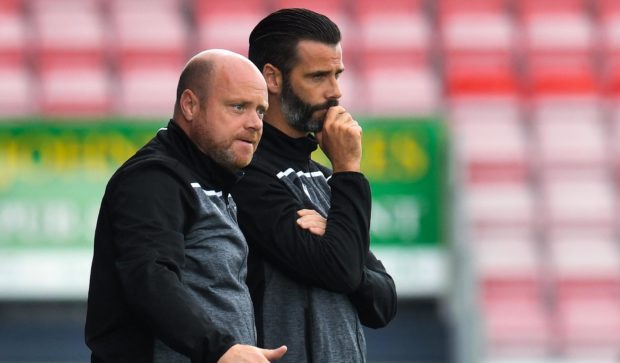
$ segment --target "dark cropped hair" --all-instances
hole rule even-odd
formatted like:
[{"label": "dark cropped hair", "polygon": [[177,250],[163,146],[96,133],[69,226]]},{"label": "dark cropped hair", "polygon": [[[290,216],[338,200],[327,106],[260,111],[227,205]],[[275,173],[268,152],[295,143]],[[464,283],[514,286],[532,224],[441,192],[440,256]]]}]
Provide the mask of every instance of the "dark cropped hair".
[{"label": "dark cropped hair", "polygon": [[307,9],[297,8],[288,8],[279,10],[267,16],[258,23],[251,33],[249,39],[249,48],[248,57],[258,68],[262,72],[265,64],[269,63],[273,65],[286,75],[290,72],[297,62],[297,44],[303,40],[309,40],[331,45],[337,45],[341,40],[341,34],[338,26],[327,17],[323,15]]}]

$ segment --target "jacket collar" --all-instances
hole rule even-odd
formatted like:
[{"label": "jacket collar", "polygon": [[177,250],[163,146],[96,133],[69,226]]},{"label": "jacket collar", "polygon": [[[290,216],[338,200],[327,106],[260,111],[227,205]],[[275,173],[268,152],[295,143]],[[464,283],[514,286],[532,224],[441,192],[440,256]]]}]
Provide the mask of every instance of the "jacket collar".
[{"label": "jacket collar", "polygon": [[180,161],[206,181],[213,187],[221,190],[227,194],[235,183],[243,176],[243,171],[233,172],[225,168],[216,162],[210,157],[201,151],[178,125],[171,119],[168,124],[167,129],[167,134],[170,142],[166,142],[176,155]]},{"label": "jacket collar", "polygon": [[318,143],[316,139],[312,134],[299,138],[293,138],[287,135],[267,122],[263,122],[263,134],[259,145],[259,149],[262,147],[280,155],[284,156],[289,159],[300,161],[305,161],[310,159],[311,153],[317,149]]}]

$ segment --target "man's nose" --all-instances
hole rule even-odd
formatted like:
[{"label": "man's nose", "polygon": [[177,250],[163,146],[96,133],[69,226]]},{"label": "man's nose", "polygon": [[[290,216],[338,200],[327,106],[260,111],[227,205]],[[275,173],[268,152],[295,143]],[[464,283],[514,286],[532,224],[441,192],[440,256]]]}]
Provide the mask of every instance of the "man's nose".
[{"label": "man's nose", "polygon": [[263,125],[262,117],[260,116],[258,112],[251,112],[246,121],[246,128],[257,130],[257,131],[262,129]]},{"label": "man's nose", "polygon": [[339,82],[337,78],[333,77],[330,82],[329,90],[328,91],[326,95],[327,100],[328,99],[340,99],[342,95],[341,92]]}]

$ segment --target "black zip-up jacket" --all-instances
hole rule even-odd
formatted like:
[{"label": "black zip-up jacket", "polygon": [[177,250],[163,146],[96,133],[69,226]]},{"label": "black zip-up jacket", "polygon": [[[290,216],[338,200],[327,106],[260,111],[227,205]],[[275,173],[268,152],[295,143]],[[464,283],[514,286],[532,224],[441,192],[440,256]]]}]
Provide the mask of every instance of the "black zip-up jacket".
[{"label": "black zip-up jacket", "polygon": [[[233,189],[233,196],[238,206],[238,220],[250,247],[248,282],[255,309],[259,345],[270,349],[284,343],[289,349],[280,362],[365,362],[365,340],[360,323],[375,328],[384,327],[396,314],[396,295],[393,280],[369,249],[369,235],[371,204],[370,186],[363,174],[352,172],[331,174],[330,170],[311,160],[309,155],[318,147],[314,137],[291,138],[264,122],[264,132],[251,164],[245,171],[245,175]],[[316,210],[328,219],[325,236],[316,236],[296,225],[297,211],[304,208]]]},{"label": "black zip-up jacket", "polygon": [[236,222],[236,208],[228,191],[239,178],[220,166],[200,151],[172,120],[166,129],[161,129],[154,138],[123,165],[109,181],[102,202],[96,229],[85,332],[86,342],[92,352],[92,362],[206,362],[216,362],[226,350],[236,343],[256,345],[256,339],[252,304],[245,280],[247,273],[247,244]]}]

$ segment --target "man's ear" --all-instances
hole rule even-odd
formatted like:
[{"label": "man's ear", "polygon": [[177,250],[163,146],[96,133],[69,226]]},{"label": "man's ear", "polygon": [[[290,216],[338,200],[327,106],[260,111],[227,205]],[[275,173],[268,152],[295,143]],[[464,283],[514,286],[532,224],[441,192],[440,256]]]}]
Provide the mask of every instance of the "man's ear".
[{"label": "man's ear", "polygon": [[269,63],[267,63],[263,68],[263,75],[266,81],[269,93],[276,94],[280,94],[282,89],[282,72],[276,67]]},{"label": "man's ear", "polygon": [[198,98],[194,93],[194,92],[189,89],[185,89],[181,95],[180,104],[181,111],[185,119],[189,121],[192,121],[199,109],[199,102]]}]

